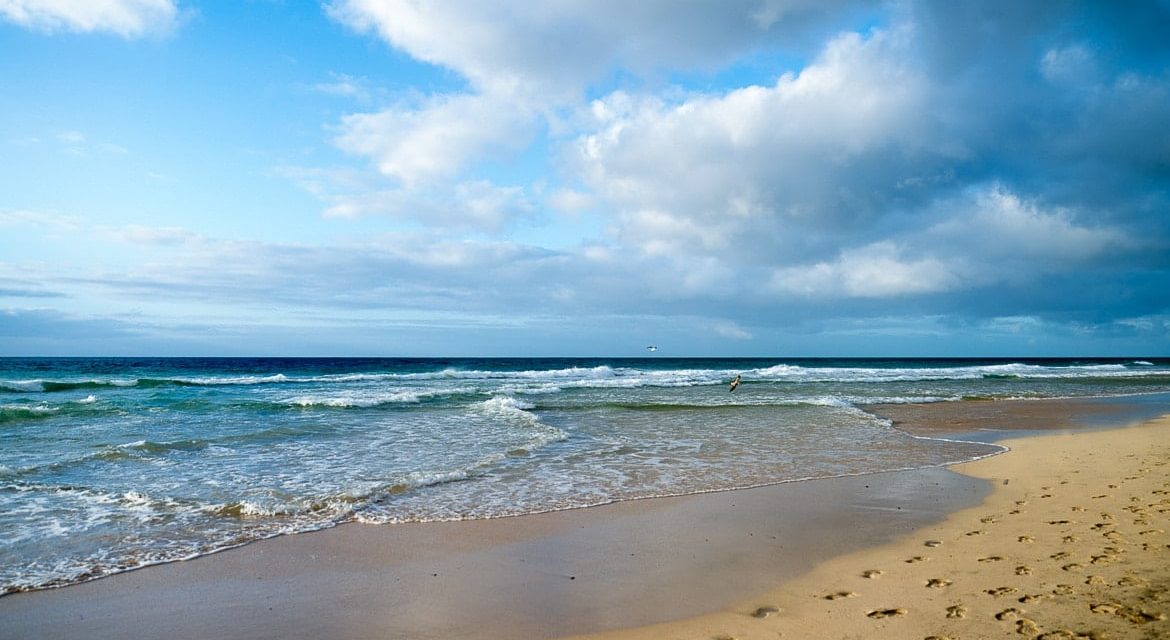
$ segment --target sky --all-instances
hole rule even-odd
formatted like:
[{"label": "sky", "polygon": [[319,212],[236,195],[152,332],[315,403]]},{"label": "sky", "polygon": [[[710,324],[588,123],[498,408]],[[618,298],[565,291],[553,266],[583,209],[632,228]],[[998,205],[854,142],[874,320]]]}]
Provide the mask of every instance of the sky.
[{"label": "sky", "polygon": [[745,356],[1168,356],[1170,342],[1170,2],[747,0],[553,0],[534,4],[493,0],[0,0],[0,355],[323,356],[643,356]]}]

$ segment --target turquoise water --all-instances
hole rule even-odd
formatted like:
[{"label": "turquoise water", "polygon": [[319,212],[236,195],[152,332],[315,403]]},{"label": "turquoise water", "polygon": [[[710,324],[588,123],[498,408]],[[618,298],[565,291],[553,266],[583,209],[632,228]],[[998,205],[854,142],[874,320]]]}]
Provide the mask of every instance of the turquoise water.
[{"label": "turquoise water", "polygon": [[[965,399],[1112,396],[1170,391],[1170,360],[736,360],[648,358],[638,359],[0,359],[0,593],[72,583],[153,563],[192,557],[270,536],[312,530],[351,521],[389,523],[496,517],[590,506],[621,500],[722,490],[803,479],[942,465],[998,452],[993,444],[914,438],[862,410],[869,403],[961,401]],[[739,373],[743,385],[731,394],[726,383]]]}]

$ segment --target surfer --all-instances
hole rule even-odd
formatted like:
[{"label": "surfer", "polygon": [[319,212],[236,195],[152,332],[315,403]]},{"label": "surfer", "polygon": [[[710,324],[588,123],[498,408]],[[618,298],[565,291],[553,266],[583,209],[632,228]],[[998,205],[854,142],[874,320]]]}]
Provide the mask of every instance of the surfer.
[{"label": "surfer", "polygon": [[731,381],[730,386],[729,392],[734,392],[741,383],[741,377],[738,373],[735,378]]}]

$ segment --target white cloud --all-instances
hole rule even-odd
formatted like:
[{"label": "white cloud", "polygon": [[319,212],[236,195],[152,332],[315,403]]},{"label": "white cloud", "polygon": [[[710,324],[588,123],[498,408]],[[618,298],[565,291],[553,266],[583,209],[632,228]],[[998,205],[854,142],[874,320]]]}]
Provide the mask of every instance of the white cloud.
[{"label": "white cloud", "polygon": [[557,190],[551,194],[548,199],[550,205],[555,209],[564,213],[575,214],[586,210],[594,206],[596,202],[595,198],[591,194],[572,189],[563,188]]},{"label": "white cloud", "polygon": [[[959,200],[940,204],[947,217],[925,233],[924,244],[943,244],[984,263],[987,270],[1004,272],[1019,271],[1029,274],[1062,269],[1071,264],[1085,263],[1133,244],[1121,230],[1103,225],[1088,226],[1076,223],[1070,211],[1060,208],[1043,208],[1039,203],[1022,198],[1001,185],[993,184],[968,190]],[[1021,263],[1026,263],[1026,268],[1021,270]]]},{"label": "white cloud", "polygon": [[880,298],[944,292],[958,286],[959,279],[943,260],[930,256],[906,258],[901,249],[891,242],[883,241],[860,248],[842,251],[835,261],[818,263],[813,265],[781,268],[774,272],[771,284],[778,292],[798,294],[811,297],[837,297]]},{"label": "white cloud", "polygon": [[[334,0],[326,10],[337,21],[357,31],[370,32],[413,58],[452,70],[469,82],[459,94],[436,94],[415,105],[399,105],[376,112],[351,114],[340,119],[335,144],[346,152],[368,158],[381,174],[412,190],[465,178],[465,170],[484,160],[495,159],[527,147],[545,119],[549,130],[565,134],[563,119],[594,83],[608,80],[615,69],[649,78],[663,70],[690,69],[713,71],[749,51],[782,47],[795,51],[810,45],[805,29],[840,20],[835,11],[854,2],[816,2],[809,0],[771,0],[729,5],[692,2],[681,8],[677,2],[657,0],[636,3],[574,0],[523,6],[497,1]],[[344,79],[318,89],[349,94],[359,89]],[[554,207],[581,207],[584,200],[569,201],[562,197],[552,201]],[[348,214],[354,207],[334,207],[334,213]],[[657,203],[643,208],[669,208]]]},{"label": "white cloud", "polygon": [[335,143],[344,151],[370,158],[381,174],[397,179],[407,186],[413,186],[455,176],[462,167],[494,149],[516,149],[529,142],[529,115],[519,106],[500,96],[462,94],[432,98],[418,108],[401,107],[373,113],[353,114],[343,117]]},{"label": "white cloud", "polygon": [[713,69],[756,47],[788,40],[791,46],[804,39],[805,30],[834,18],[842,7],[856,3],[806,0],[768,0],[764,2],[723,3],[646,0],[635,3],[613,0],[570,0],[521,5],[501,0],[454,0],[434,2],[411,0],[336,0],[327,7],[334,19],[356,30],[376,32],[386,42],[423,61],[455,70],[468,79],[478,91],[526,96],[530,99],[559,104],[575,101],[584,88],[605,76],[615,66],[641,73],[680,68]]},{"label": "white cloud", "polygon": [[178,9],[172,0],[0,0],[0,17],[20,26],[48,33],[68,32],[110,32],[126,38],[134,38],[154,33],[164,33],[173,28],[178,17]]},{"label": "white cloud", "polygon": [[621,237],[651,252],[660,252],[665,241],[671,250],[704,253],[732,252],[740,259],[738,246],[789,242],[794,236],[849,224],[878,210],[905,176],[954,151],[936,131],[931,114],[926,83],[909,58],[905,31],[871,33],[869,37],[846,33],[831,41],[819,57],[799,74],[785,74],[770,86],[751,86],[720,94],[696,94],[676,103],[617,92],[589,106],[597,129],[575,140],[572,159],[588,184],[624,212]]}]

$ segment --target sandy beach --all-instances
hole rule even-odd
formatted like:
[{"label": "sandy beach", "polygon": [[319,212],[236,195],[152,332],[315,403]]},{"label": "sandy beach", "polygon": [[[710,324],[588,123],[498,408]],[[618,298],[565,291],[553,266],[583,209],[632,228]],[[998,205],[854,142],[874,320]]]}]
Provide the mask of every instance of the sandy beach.
[{"label": "sandy beach", "polygon": [[600,639],[669,638],[925,638],[1157,638],[1170,637],[1170,536],[1170,416],[1137,426],[1115,430],[1047,435],[1005,441],[1010,453],[953,467],[956,472],[990,481],[995,491],[982,503],[890,544],[836,558],[777,590],[746,601],[729,611],[670,624],[588,637]]},{"label": "sandy beach", "polygon": [[[593,633],[595,638],[952,638],[1037,637],[1146,638],[1170,635],[1165,615],[1170,609],[1170,526],[1170,420],[1165,418],[1124,429],[1087,430],[1151,412],[1126,405],[1047,401],[954,403],[887,410],[898,426],[916,434],[956,435],[962,431],[1058,428],[1043,435],[1005,440],[1011,453],[952,467],[792,483],[749,490],[620,503],[604,507],[496,520],[393,526],[345,525],[316,533],[280,537],[190,561],[159,565],[75,586],[0,597],[0,638],[551,638]],[[990,440],[1003,436],[996,431],[978,431]]]}]

